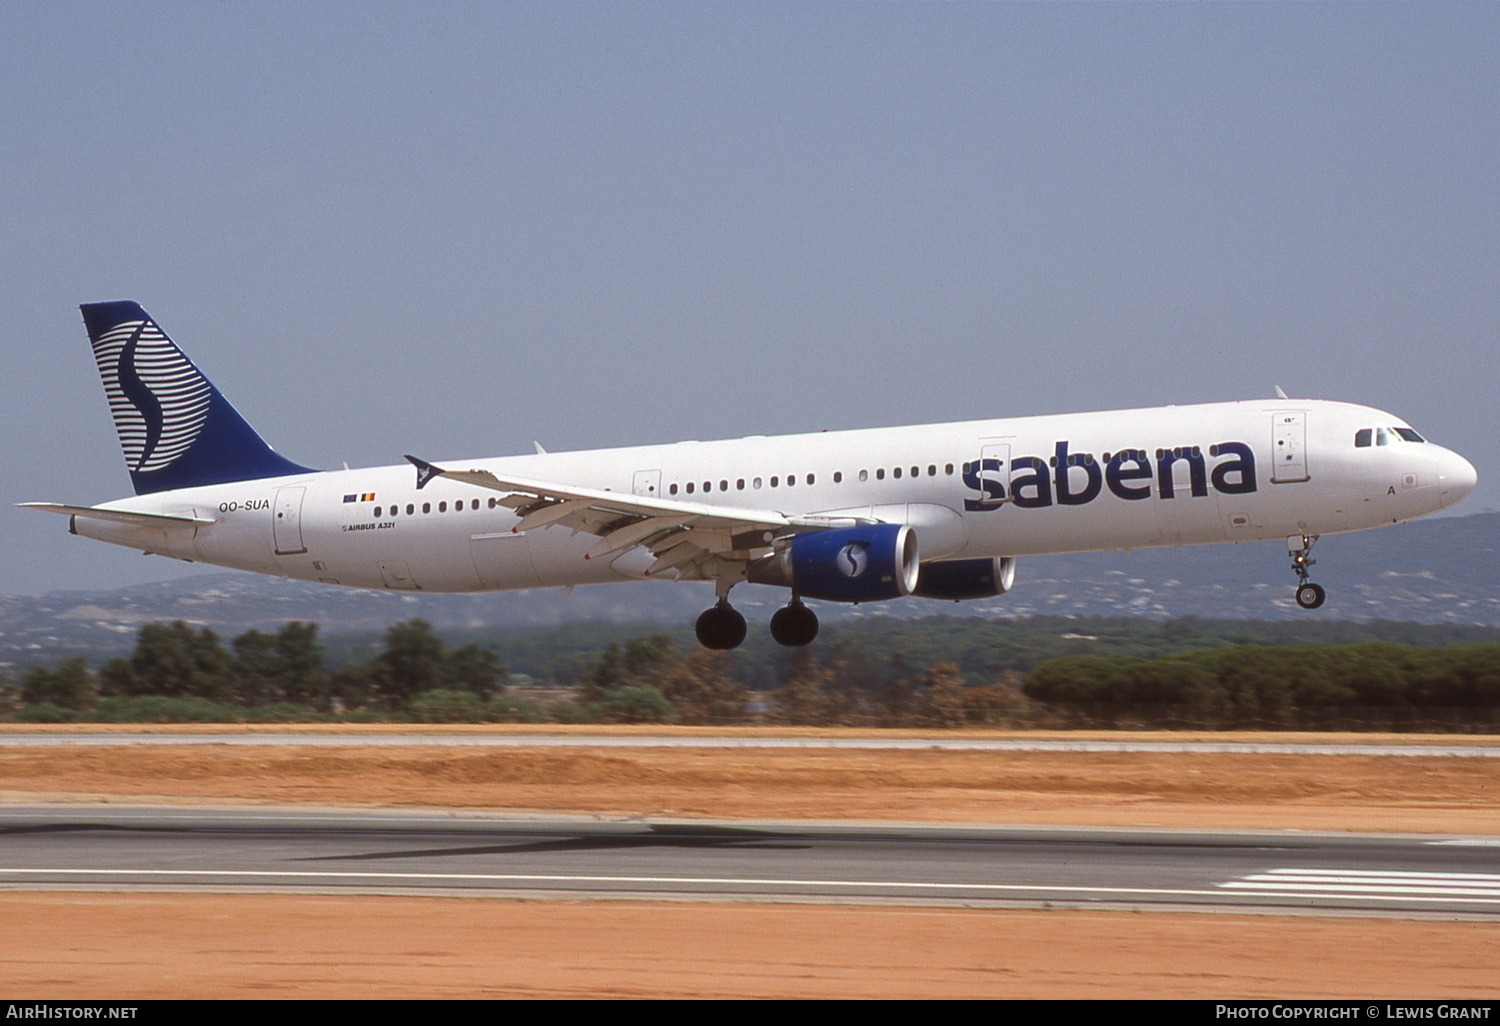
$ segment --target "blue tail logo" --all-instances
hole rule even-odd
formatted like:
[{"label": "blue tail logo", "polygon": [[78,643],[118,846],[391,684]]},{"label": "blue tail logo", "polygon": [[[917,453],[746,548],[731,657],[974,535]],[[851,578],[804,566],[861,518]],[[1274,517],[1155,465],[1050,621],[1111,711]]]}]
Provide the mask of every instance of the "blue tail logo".
[{"label": "blue tail logo", "polygon": [[135,490],[137,494],[309,472],[274,452],[213,385],[137,303],[124,301],[83,305],[82,310],[110,409]]}]

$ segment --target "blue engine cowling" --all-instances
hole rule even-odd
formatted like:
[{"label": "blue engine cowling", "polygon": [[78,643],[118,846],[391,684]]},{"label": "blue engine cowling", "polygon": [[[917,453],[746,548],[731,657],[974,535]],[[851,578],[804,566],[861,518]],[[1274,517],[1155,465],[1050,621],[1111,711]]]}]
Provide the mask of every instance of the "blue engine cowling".
[{"label": "blue engine cowling", "polygon": [[797,535],[786,548],[764,562],[750,567],[750,581],[790,587],[801,597],[844,602],[875,601],[903,597],[917,589],[920,567],[916,535],[908,525],[876,524]]},{"label": "blue engine cowling", "polygon": [[1015,582],[1015,561],[1013,557],[998,557],[991,559],[977,559],[937,561],[922,564],[918,584],[914,593],[920,597],[956,601],[995,597],[1008,592]]}]

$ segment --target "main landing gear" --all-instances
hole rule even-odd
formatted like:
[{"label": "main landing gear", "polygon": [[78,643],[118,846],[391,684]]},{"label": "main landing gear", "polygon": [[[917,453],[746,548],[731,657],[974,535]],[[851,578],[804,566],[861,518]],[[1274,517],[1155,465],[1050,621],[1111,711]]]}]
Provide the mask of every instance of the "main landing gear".
[{"label": "main landing gear", "polygon": [[819,629],[819,622],[815,613],[803,604],[799,597],[794,595],[790,604],[775,613],[770,621],[770,630],[774,640],[781,645],[789,647],[802,647],[812,642],[817,636]]},{"label": "main landing gear", "polygon": [[1292,559],[1292,568],[1300,580],[1294,595],[1298,605],[1305,609],[1316,609],[1324,604],[1326,597],[1325,588],[1308,580],[1310,567],[1317,562],[1309,557],[1312,547],[1318,539],[1317,535],[1292,536],[1288,540],[1288,554]]},{"label": "main landing gear", "polygon": [[695,629],[698,641],[706,648],[713,650],[728,650],[738,647],[746,638],[747,628],[744,616],[729,604],[726,597],[721,597],[715,606],[704,611],[697,619]]},{"label": "main landing gear", "polygon": [[[696,622],[695,631],[699,643],[710,650],[729,650],[738,647],[746,638],[747,628],[744,616],[730,605],[726,596],[720,597],[715,605],[701,613]],[[819,622],[815,613],[794,596],[790,604],[776,612],[771,619],[770,628],[774,640],[786,647],[800,647],[811,643],[819,632]]]}]

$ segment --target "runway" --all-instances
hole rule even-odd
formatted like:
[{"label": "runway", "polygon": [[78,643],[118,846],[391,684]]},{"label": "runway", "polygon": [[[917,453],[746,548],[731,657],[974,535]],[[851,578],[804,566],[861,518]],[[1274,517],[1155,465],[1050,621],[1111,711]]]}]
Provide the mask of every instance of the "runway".
[{"label": "runway", "polygon": [[457,894],[494,896],[1034,906],[1249,909],[1500,917],[1500,843],[1496,839],[1375,835],[1019,828],[525,818],[422,811],[183,808],[67,805],[0,808],[0,889],[111,889]]}]

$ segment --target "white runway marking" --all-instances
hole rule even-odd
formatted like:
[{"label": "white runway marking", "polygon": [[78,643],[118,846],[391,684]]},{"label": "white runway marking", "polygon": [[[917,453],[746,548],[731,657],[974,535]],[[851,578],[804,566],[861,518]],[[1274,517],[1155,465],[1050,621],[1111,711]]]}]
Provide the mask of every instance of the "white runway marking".
[{"label": "white runway marking", "polygon": [[1388,899],[1409,898],[1500,904],[1500,874],[1282,868],[1248,876],[1219,886],[1236,892],[1269,895],[1300,895],[1304,897]]}]

